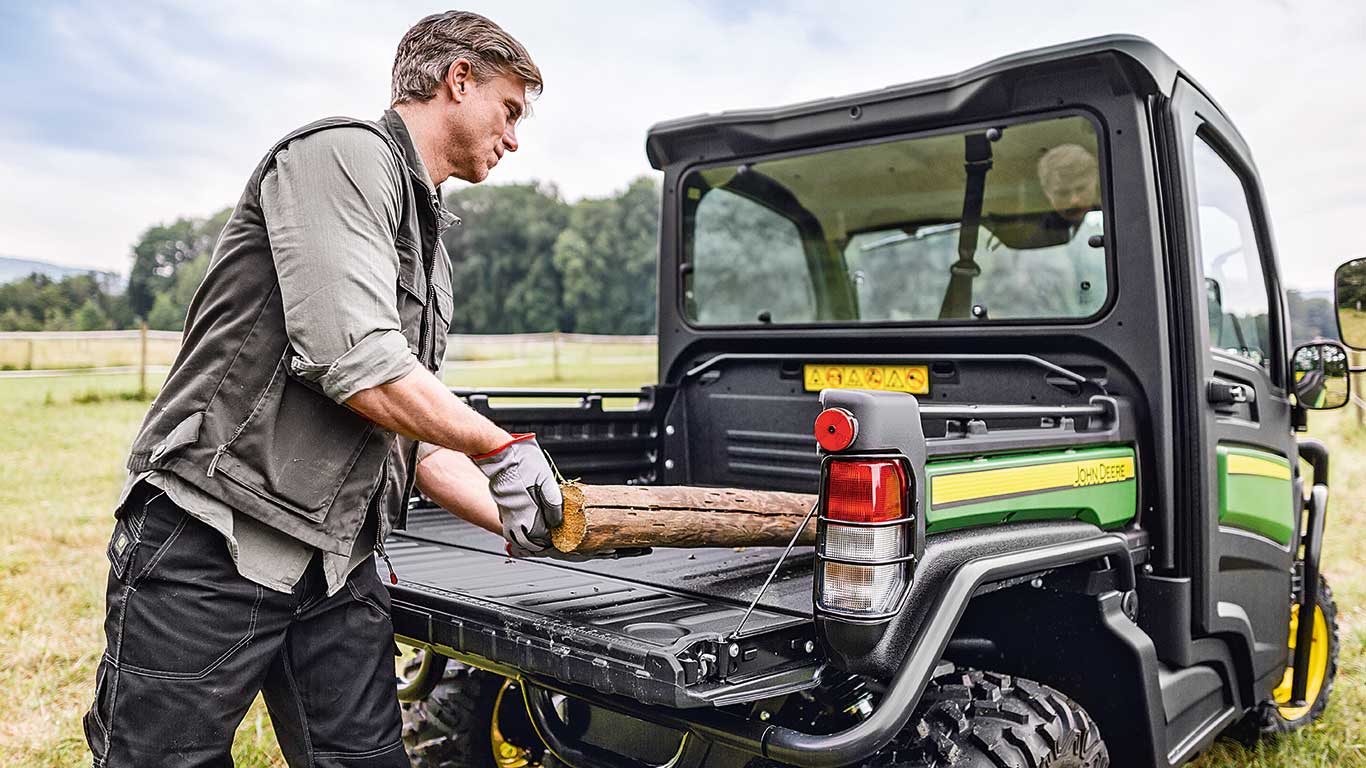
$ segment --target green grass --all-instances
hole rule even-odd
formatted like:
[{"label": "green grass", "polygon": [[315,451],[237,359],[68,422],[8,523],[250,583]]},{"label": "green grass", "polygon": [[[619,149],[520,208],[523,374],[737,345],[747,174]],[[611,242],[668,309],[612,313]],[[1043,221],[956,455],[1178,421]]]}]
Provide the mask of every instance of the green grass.
[{"label": "green grass", "polygon": [[1338,310],[1340,331],[1344,341],[1353,342],[1359,346],[1366,346],[1366,311],[1358,310],[1344,307]]},{"label": "green grass", "polygon": [[[137,387],[134,376],[84,376],[58,379],[0,380],[0,511],[0,660],[0,691],[0,764],[43,768],[89,764],[79,720],[91,698],[95,663],[102,648],[103,589],[108,565],[102,553],[112,524],[111,505],[122,482],[125,453],[147,406],[129,395]],[[1333,452],[1335,493],[1331,507],[1325,571],[1336,591],[1342,626],[1342,665],[1328,714],[1320,723],[1280,742],[1250,750],[1221,741],[1197,764],[1203,768],[1296,768],[1314,766],[1366,766],[1366,609],[1366,550],[1358,542],[1366,532],[1366,427],[1356,426],[1351,409],[1312,415],[1315,436],[1325,440]],[[488,369],[448,376],[448,383],[474,386],[631,387],[653,380],[653,364],[613,364],[572,369],[579,375],[556,381],[546,370]],[[233,753],[238,767],[283,766],[264,707],[258,701],[239,728]]]}]

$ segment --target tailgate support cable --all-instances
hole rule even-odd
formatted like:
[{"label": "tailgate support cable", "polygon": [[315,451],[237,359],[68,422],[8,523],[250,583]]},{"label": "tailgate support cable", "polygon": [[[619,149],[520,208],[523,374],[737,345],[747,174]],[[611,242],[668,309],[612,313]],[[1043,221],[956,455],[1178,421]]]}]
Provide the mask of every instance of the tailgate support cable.
[{"label": "tailgate support cable", "polygon": [[742,638],[741,632],[745,624],[755,609],[759,601],[774,579],[819,506],[819,502],[811,506],[811,508],[795,531],[785,550],[774,565],[767,577],[750,603],[735,629],[727,636],[726,641],[732,641]]}]

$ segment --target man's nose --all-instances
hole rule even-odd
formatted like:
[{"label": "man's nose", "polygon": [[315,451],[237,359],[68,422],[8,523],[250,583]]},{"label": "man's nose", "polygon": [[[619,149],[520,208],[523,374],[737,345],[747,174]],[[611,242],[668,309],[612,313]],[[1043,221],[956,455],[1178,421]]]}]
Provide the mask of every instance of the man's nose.
[{"label": "man's nose", "polygon": [[513,122],[509,122],[503,134],[502,141],[506,151],[516,152],[519,145],[516,135],[515,130],[516,124]]}]

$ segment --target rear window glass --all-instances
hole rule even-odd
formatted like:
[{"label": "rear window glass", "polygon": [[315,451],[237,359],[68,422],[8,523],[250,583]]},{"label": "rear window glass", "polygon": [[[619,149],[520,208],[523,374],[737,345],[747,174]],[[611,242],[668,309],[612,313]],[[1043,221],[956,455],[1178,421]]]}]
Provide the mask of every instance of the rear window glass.
[{"label": "rear window glass", "polygon": [[703,325],[740,325],[1018,319],[1058,320],[1090,317],[1104,305],[1109,286],[1103,235],[1101,160],[1091,121],[1073,116],[1003,126],[992,130],[937,135],[696,170],[683,181],[684,312],[690,321]]}]

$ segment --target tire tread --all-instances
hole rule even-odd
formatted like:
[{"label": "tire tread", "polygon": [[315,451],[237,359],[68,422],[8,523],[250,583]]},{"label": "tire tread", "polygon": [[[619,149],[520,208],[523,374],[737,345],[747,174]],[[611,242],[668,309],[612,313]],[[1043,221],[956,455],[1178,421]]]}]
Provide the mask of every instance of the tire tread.
[{"label": "tire tread", "polygon": [[901,740],[860,768],[937,768],[942,765],[957,768],[1107,768],[1111,762],[1095,721],[1078,705],[1063,694],[1043,684],[998,673],[964,669],[930,682],[921,700],[912,727],[906,729]]},{"label": "tire tread", "polygon": [[[447,666],[441,680],[426,699],[401,704],[403,723],[402,737],[414,768],[489,768],[493,765],[490,732],[493,703],[502,684],[502,678],[452,661]],[[419,656],[405,664],[405,672],[414,673],[420,661]]]}]

